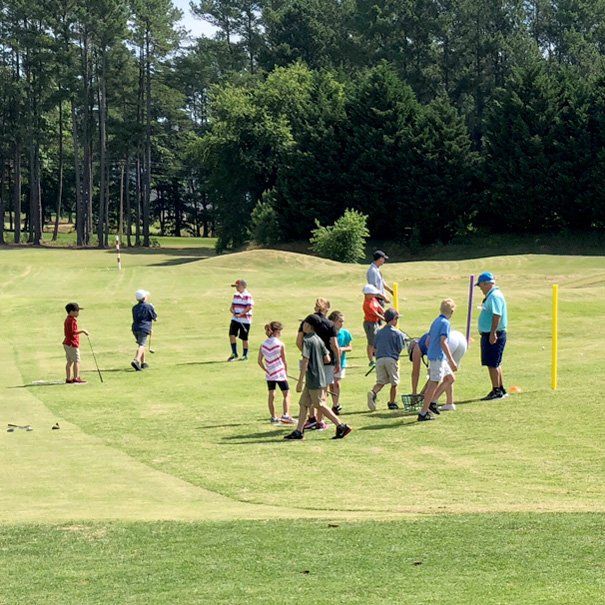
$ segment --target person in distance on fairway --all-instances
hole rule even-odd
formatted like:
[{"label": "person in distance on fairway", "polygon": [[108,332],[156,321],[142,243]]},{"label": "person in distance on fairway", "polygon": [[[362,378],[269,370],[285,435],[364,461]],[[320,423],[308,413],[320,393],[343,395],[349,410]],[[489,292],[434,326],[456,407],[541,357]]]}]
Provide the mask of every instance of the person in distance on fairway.
[{"label": "person in distance on fairway", "polygon": [[483,272],[479,277],[476,284],[480,289],[484,296],[478,321],[478,328],[481,335],[481,360],[483,366],[487,366],[493,388],[482,400],[494,400],[508,396],[503,384],[502,359],[507,340],[507,306],[505,298],[501,291],[495,284],[495,279],[493,274],[489,272]]},{"label": "person in distance on fairway", "polygon": [[66,356],[66,384],[84,384],[87,382],[80,377],[80,364],[79,335],[84,333],[87,337],[89,333],[85,330],[79,330],[77,319],[82,308],[76,302],[66,304],[65,308],[67,316],[64,322],[64,336],[63,345]]},{"label": "person in distance on fairway", "polygon": [[[274,321],[265,325],[265,331],[267,338],[260,347],[258,357],[258,364],[265,373],[268,390],[268,405],[272,424],[295,424],[290,414],[290,392],[287,377],[287,364],[285,346],[280,339],[283,327],[280,322]],[[283,396],[283,415],[278,419],[275,410],[275,393],[278,385]]]},{"label": "person in distance on fairway", "polygon": [[132,311],[133,320],[132,329],[138,347],[134,358],[130,365],[138,372],[149,367],[145,360],[145,351],[149,337],[152,332],[152,322],[157,320],[157,314],[152,304],[148,302],[150,294],[147,290],[140,289],[135,292],[137,304],[133,306]]},{"label": "person in distance on fairway", "polygon": [[418,416],[418,421],[425,421],[434,419],[430,412],[439,414],[439,410],[434,398],[438,385],[443,381],[446,389],[449,383],[453,384],[455,379],[453,373],[457,371],[457,365],[453,358],[448,343],[448,338],[450,334],[450,319],[455,309],[455,302],[451,299],[446,299],[441,302],[440,309],[440,314],[433,322],[429,331],[427,356],[429,361],[429,379],[425,389],[423,406]]},{"label": "person in distance on fairway", "polygon": [[324,343],[315,332],[312,324],[305,320],[303,324],[303,336],[302,352],[303,356],[298,383],[296,389],[301,395],[299,403],[300,409],[297,427],[293,432],[285,436],[285,440],[300,440],[304,438],[305,419],[316,410],[332,421],[336,426],[336,433],[333,439],[341,439],[347,436],[352,430],[349,426],[340,422],[338,417],[325,403],[328,381],[325,370],[326,365],[329,361],[329,352]]},{"label": "person in distance on fairway", "polygon": [[236,288],[230,309],[232,316],[229,331],[229,336],[231,348],[231,354],[227,361],[231,362],[238,359],[237,348],[237,338],[239,337],[242,342],[243,349],[241,361],[248,361],[249,340],[249,336],[252,320],[252,311],[254,304],[252,296],[247,289],[247,282],[243,279],[239,279],[231,286]]},{"label": "person in distance on fairway", "polygon": [[332,406],[332,411],[337,415],[341,414],[342,408],[340,402],[341,387],[340,382],[346,377],[347,356],[347,352],[352,351],[352,336],[350,332],[343,327],[345,319],[343,313],[339,311],[335,311],[330,314],[328,319],[333,322],[338,334],[337,339],[338,344],[341,355],[340,360],[340,371],[334,375],[334,381],[331,386]]},{"label": "person in distance on fairway", "polygon": [[382,297],[381,301],[390,302],[384,291],[387,291],[393,295],[393,291],[383,279],[380,269],[383,264],[388,260],[388,256],[381,250],[376,250],[373,254],[373,261],[367,271],[366,276],[366,282],[376,288]]},{"label": "person in distance on fairway", "polygon": [[[297,337],[297,346],[302,353],[303,348],[304,334],[303,327],[304,321],[310,323],[314,331],[322,341],[329,352],[329,359],[324,369],[326,376],[328,386],[333,384],[335,374],[340,373],[340,353],[338,343],[338,333],[334,323],[327,318],[326,315],[330,308],[330,302],[323,298],[317,298],[315,304],[314,313],[310,315],[301,323]],[[312,429],[324,430],[328,426],[322,421],[321,410],[318,410],[318,415],[312,415],[308,420],[304,426],[305,430],[314,430]],[[310,408],[312,414],[314,408]]]},{"label": "person in distance on fairway", "polygon": [[384,313],[386,325],[377,332],[375,339],[376,367],[376,384],[367,394],[367,406],[372,411],[376,410],[377,395],[386,384],[391,384],[388,409],[394,410],[399,408],[396,402],[398,385],[400,380],[399,371],[399,357],[405,346],[405,336],[397,327],[399,314],[395,309],[389,308]]},{"label": "person in distance on fairway", "polygon": [[384,319],[384,299],[377,288],[371,284],[367,284],[363,289],[364,299],[363,305],[364,319],[363,326],[366,337],[367,345],[366,351],[369,363],[369,367],[375,365],[374,350],[374,343],[375,337]]}]

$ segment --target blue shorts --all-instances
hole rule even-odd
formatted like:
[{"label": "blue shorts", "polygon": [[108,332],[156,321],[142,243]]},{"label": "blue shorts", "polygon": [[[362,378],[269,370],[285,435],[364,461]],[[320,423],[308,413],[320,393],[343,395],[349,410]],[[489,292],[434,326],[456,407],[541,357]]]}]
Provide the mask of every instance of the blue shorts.
[{"label": "blue shorts", "polygon": [[502,358],[507,339],[506,331],[498,331],[496,333],[498,338],[495,344],[490,344],[489,339],[489,333],[481,333],[481,358],[482,366],[486,366],[496,368],[500,366],[502,362]]},{"label": "blue shorts", "polygon": [[136,341],[138,345],[138,346],[145,347],[147,344],[148,339],[149,335],[145,332],[137,331],[138,332],[133,332]]}]

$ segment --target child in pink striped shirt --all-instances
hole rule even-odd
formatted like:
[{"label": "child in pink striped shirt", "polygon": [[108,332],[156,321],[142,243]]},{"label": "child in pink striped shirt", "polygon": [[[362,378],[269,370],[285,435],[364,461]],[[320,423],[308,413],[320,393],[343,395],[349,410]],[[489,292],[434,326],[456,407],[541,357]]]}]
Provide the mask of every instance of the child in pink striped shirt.
[{"label": "child in pink striped shirt", "polygon": [[[290,404],[289,386],[287,379],[287,364],[285,347],[280,338],[283,327],[280,322],[274,321],[265,326],[265,332],[268,338],[261,345],[258,356],[258,364],[265,373],[268,389],[268,405],[271,416],[271,424],[295,424],[289,412]],[[275,396],[276,386],[279,386],[283,396],[283,415],[278,419],[275,410]]]}]

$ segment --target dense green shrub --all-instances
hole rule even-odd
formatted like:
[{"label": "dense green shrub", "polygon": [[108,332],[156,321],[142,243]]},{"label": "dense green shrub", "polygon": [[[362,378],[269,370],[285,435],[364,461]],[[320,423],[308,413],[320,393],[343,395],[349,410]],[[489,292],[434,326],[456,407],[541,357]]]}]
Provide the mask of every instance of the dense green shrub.
[{"label": "dense green shrub", "polygon": [[363,259],[365,255],[365,243],[370,234],[367,225],[367,216],[355,210],[347,209],[342,216],[331,226],[323,227],[316,220],[317,228],[313,230],[310,241],[313,251],[323,257],[342,262],[356,262]]},{"label": "dense green shrub", "polygon": [[276,244],[280,241],[280,231],[277,213],[274,204],[274,196],[272,192],[265,192],[261,199],[256,205],[252,211],[250,233],[252,240],[262,246],[268,246]]}]

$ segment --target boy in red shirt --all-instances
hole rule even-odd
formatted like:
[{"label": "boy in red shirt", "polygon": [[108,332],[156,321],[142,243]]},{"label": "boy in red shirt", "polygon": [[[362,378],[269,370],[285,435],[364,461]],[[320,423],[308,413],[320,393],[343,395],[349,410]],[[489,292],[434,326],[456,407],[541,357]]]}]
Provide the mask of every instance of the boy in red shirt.
[{"label": "boy in red shirt", "polygon": [[83,384],[87,382],[80,378],[80,363],[79,340],[79,335],[83,333],[88,336],[87,330],[78,330],[77,318],[81,309],[77,303],[68,303],[65,307],[67,314],[64,324],[64,333],[65,337],[63,343],[67,359],[66,368],[66,384]]},{"label": "boy in red shirt", "polygon": [[368,283],[363,289],[364,299],[363,305],[364,319],[363,326],[367,341],[367,355],[370,367],[375,365],[374,354],[374,338],[384,320],[384,310],[379,299],[385,300],[376,287]]}]

